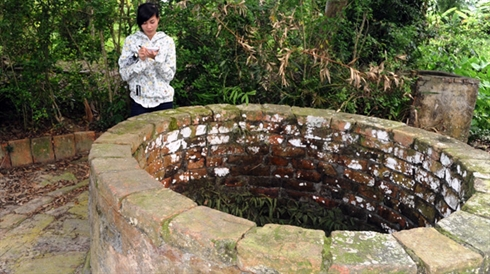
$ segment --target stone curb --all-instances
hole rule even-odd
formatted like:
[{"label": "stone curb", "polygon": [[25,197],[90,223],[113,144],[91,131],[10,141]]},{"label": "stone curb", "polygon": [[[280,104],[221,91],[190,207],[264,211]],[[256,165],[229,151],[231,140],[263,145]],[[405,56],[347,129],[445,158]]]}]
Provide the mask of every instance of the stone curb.
[{"label": "stone curb", "polygon": [[[483,235],[490,217],[488,200],[490,185],[490,156],[454,139],[407,126],[401,123],[374,118],[330,111],[271,105],[212,105],[182,108],[139,116],[123,122],[109,130],[95,141],[89,156],[91,193],[90,214],[92,229],[91,262],[93,272],[151,272],[200,271],[204,273],[241,273],[245,272],[270,273],[345,273],[364,272],[389,273],[450,272],[487,273],[489,269],[489,253],[490,239],[484,235],[466,237],[464,226],[456,227],[460,223],[472,223]],[[374,156],[372,161],[381,168],[370,172],[364,162],[341,155],[331,159],[325,156],[322,160],[340,162],[350,169],[344,175],[361,186],[370,186],[373,178],[387,172],[396,173],[393,178],[400,178],[401,187],[419,195],[395,195],[389,192],[383,193],[407,202],[407,208],[418,208],[412,214],[421,220],[428,220],[416,225],[424,226],[437,221],[436,215],[444,217],[437,228],[426,227],[414,228],[390,234],[371,232],[337,231],[330,236],[300,228],[291,230],[278,225],[255,228],[253,224],[244,224],[218,211],[208,209],[204,212],[185,197],[168,199],[169,194],[162,191],[165,185],[188,182],[193,177],[199,178],[199,170],[213,170],[215,177],[231,171],[227,168],[213,168],[220,160],[214,158],[211,166],[178,172],[173,167],[180,165],[187,167],[199,160],[201,142],[208,147],[227,144],[238,124],[250,134],[244,134],[244,142],[259,140],[267,130],[270,144],[284,144],[281,134],[289,134],[288,149],[271,148],[275,157],[301,158],[306,152],[300,137],[323,141],[323,150],[340,151],[335,141],[345,145],[359,144],[359,154],[375,150],[384,156],[379,162]],[[349,203],[374,213],[371,204],[359,197],[344,198]],[[309,182],[316,180],[315,174],[305,172],[297,177],[307,181],[301,186],[311,190]],[[287,193],[297,194],[299,187],[285,185]],[[384,214],[384,218],[395,222],[403,216]],[[309,246],[311,253],[293,251],[302,245]],[[422,188],[436,192],[443,197],[437,200]],[[153,181],[137,171],[151,172],[154,177]],[[190,159],[183,159],[182,147],[191,155]],[[253,127],[247,123],[262,121],[261,127]],[[327,138],[321,137],[332,128],[335,132]],[[222,232],[232,233],[232,238],[223,238]],[[335,174],[335,170],[325,168],[323,172]],[[289,125],[279,129],[275,125],[280,123]],[[416,184],[405,178],[413,178],[420,181]],[[262,174],[259,168],[249,174]],[[167,154],[174,156],[166,158],[157,156]],[[369,191],[364,191],[363,197],[370,196]],[[293,120],[298,126],[287,124]],[[434,202],[434,209],[427,205]],[[414,174],[415,167],[421,170]]]},{"label": "stone curb", "polygon": [[72,134],[68,134],[56,136],[45,136],[36,138],[13,140],[0,144],[0,168],[8,168],[24,166],[39,163],[47,163],[69,158],[73,157],[77,155],[89,152],[92,144],[97,137],[95,131],[85,131],[83,132],[76,132]]}]

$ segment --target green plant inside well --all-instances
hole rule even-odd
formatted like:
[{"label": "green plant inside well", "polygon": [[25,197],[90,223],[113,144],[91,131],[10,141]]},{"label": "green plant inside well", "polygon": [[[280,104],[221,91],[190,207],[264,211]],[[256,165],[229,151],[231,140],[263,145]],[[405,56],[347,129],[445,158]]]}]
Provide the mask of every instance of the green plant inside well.
[{"label": "green plant inside well", "polygon": [[229,186],[218,184],[213,178],[207,179],[195,180],[185,184],[179,184],[172,187],[173,190],[193,200],[199,205],[207,206],[214,209],[253,221],[259,226],[271,223],[285,225],[292,225],[306,228],[323,230],[328,236],[332,231],[339,230],[373,230],[383,232],[378,228],[360,221],[354,217],[346,215],[338,207],[328,208],[320,203],[310,198],[302,198],[298,200],[287,197],[273,197],[263,194],[254,194],[251,186]]}]

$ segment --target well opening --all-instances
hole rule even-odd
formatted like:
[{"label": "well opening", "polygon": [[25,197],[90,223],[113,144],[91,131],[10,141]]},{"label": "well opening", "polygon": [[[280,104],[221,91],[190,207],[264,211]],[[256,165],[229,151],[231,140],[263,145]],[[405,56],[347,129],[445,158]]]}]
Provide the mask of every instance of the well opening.
[{"label": "well opening", "polygon": [[[373,232],[381,232],[389,238],[404,230],[415,233],[416,229],[437,226],[465,207],[468,212],[475,206],[469,199],[481,201],[480,195],[486,195],[490,185],[489,155],[454,139],[386,120],[325,110],[272,105],[211,105],[203,107],[189,107],[138,116],[122,123],[111,129],[96,141],[90,155],[91,167],[93,238],[98,239],[93,245],[92,259],[101,268],[108,260],[125,259],[132,263],[121,270],[139,269],[141,259],[152,261],[148,269],[181,270],[207,266],[206,272],[235,270],[258,273],[262,271],[304,270],[310,273],[331,270],[345,263],[337,251],[340,235],[356,238],[352,230],[364,230],[361,239],[371,238]],[[266,231],[275,231],[263,239],[277,239],[276,232],[293,229],[285,225],[257,227],[256,223],[206,210],[172,191],[183,192],[203,183],[230,189],[248,190],[255,197],[264,196],[274,199],[291,199],[295,201],[309,201],[328,209],[337,209],[353,220],[357,228],[335,234],[317,234],[309,249],[319,253],[307,259],[307,266],[284,265],[279,257],[294,261],[270,250],[264,256],[263,249],[247,241]],[[386,265],[406,266],[412,274],[432,264],[402,249],[404,262],[385,262],[379,271],[387,272]],[[488,255],[484,259],[471,261],[471,267],[488,269]],[[311,233],[300,229],[293,233],[297,236]],[[250,254],[265,257],[259,264]],[[193,266],[187,265],[189,257],[197,263]],[[355,268],[365,265],[363,257]],[[151,179],[140,177],[143,170]],[[405,246],[401,235],[397,243]],[[384,248],[369,248],[377,252]],[[368,253],[367,257],[380,256]],[[145,245],[150,251],[140,249]],[[488,216],[480,213],[477,218]]]},{"label": "well opening", "polygon": [[[471,194],[471,185],[465,182],[464,174],[453,165],[454,160],[442,151],[437,151],[414,139],[414,143],[407,146],[394,140],[395,135],[394,128],[401,127],[400,123],[346,114],[335,114],[329,111],[308,109],[304,117],[296,116],[291,112],[283,116],[272,113],[250,119],[246,114],[242,116],[238,113],[228,113],[230,117],[199,124],[206,127],[206,131],[201,133],[191,127],[185,127],[175,131],[164,133],[148,144],[148,155],[154,152],[153,161],[144,164],[149,172],[166,186],[181,193],[197,180],[213,181],[215,186],[230,188],[245,188],[257,195],[265,195],[271,198],[290,199],[300,202],[314,201],[327,209],[340,209],[345,216],[349,216],[356,225],[344,229],[390,232],[419,227],[434,226],[437,221],[459,209]],[[452,139],[438,135],[433,141],[438,143],[451,145]],[[166,151],[167,147],[177,146],[181,144],[176,151]],[[187,130],[190,135],[186,138],[182,133]],[[161,168],[155,168],[154,164],[159,165],[161,160]]]}]

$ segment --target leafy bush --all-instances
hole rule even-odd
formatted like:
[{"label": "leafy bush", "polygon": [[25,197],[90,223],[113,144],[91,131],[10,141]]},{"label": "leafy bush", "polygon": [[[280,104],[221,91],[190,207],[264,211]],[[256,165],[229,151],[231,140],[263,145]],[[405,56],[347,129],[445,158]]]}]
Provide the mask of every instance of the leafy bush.
[{"label": "leafy bush", "polygon": [[[200,0],[171,2],[165,7],[166,31],[177,37],[178,71],[173,85],[177,87],[177,105],[219,103],[277,103],[306,107],[327,108],[400,120],[404,119],[408,109],[410,80],[395,72],[406,68],[406,60],[420,38],[423,19],[420,14],[423,1],[416,1],[408,4],[402,1],[353,1],[347,5],[339,7],[332,17],[326,15],[324,1],[285,1],[269,1],[249,2],[241,1],[213,2]],[[399,7],[386,19],[386,14],[379,10],[388,2]],[[377,32],[381,26],[385,31]]]},{"label": "leafy bush", "polygon": [[[413,60],[413,51],[418,41],[423,38],[423,13],[425,0],[409,1],[400,0],[338,1],[309,0],[263,1],[230,1],[183,0],[179,1],[152,1],[162,6],[161,29],[174,37],[177,45],[178,72],[172,83],[176,91],[176,106],[203,105],[214,103],[271,103],[333,109],[400,120],[406,115],[409,101],[408,92],[410,80],[400,74]],[[1,105],[13,105],[12,112],[4,113],[7,119],[21,117],[26,128],[34,128],[40,123],[61,123],[65,117],[81,112],[87,121],[101,130],[127,117],[128,92],[117,73],[117,61],[124,38],[137,29],[135,22],[135,9],[141,1],[104,0],[78,1],[8,1],[0,2],[0,55],[2,59],[0,87]],[[385,6],[396,7],[388,12]]]}]

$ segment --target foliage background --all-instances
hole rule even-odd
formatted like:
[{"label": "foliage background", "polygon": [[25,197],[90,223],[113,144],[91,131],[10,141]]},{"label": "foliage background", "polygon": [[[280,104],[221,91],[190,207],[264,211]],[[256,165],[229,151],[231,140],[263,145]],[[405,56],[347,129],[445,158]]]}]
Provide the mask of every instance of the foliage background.
[{"label": "foliage background", "polygon": [[[221,103],[270,103],[330,109],[404,121],[408,114],[413,70],[421,69],[442,70],[480,79],[482,83],[474,119],[474,132],[485,132],[489,127],[488,56],[484,46],[488,40],[488,4],[484,2],[415,0],[282,0],[241,1],[172,0],[157,2],[162,10],[161,30],[174,37],[177,47],[178,72],[172,83],[176,91],[175,106]],[[125,37],[136,30],[135,8],[144,1],[126,0],[83,0],[79,1],[51,0],[24,1],[2,0],[0,6],[0,120],[21,122],[25,130],[35,131],[47,126],[62,128],[68,119],[77,119],[97,130],[103,130],[128,117],[128,90],[118,75],[117,60]]]}]

